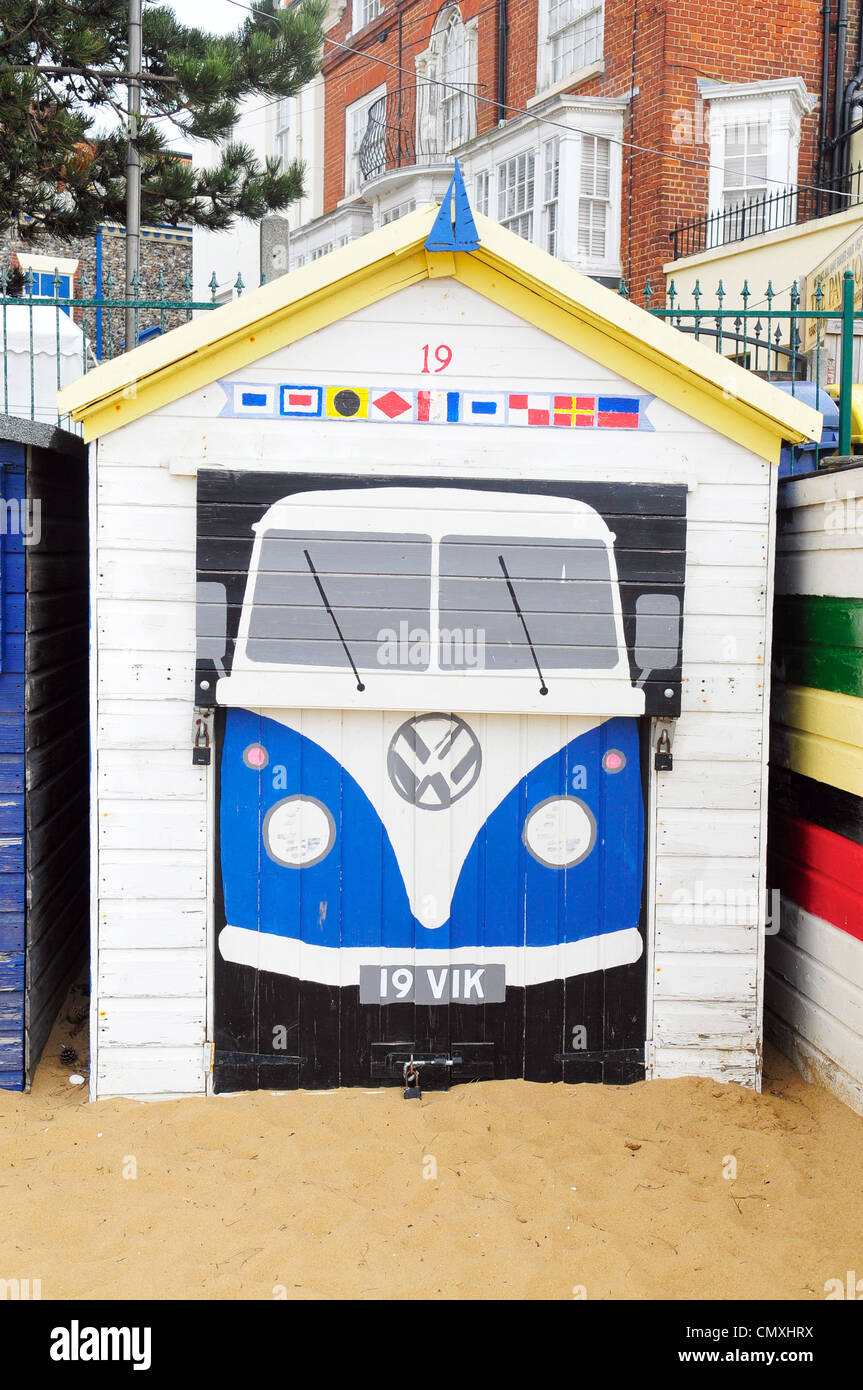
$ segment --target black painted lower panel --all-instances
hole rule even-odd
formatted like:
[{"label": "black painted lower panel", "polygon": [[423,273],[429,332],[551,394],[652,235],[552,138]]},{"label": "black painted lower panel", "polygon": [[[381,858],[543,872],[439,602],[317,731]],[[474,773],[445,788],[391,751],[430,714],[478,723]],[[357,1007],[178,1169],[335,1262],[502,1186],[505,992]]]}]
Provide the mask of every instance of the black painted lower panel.
[{"label": "black painted lower panel", "polygon": [[[262,972],[219,960],[216,969],[216,997],[222,1004],[216,1030],[213,1089],[219,1093],[256,1089],[315,1089],[349,1086],[402,1085],[402,1056],[426,1057],[422,1087],[429,1090],[474,1080],[522,1078],[533,1081],[626,1084],[643,1079],[644,1015],[643,962],[596,974],[506,990],[505,1002],[480,1006],[419,1007],[406,1003],[386,1007],[359,1005],[359,987],[332,987]],[[384,1060],[391,1053],[395,1060],[387,1067]]]}]

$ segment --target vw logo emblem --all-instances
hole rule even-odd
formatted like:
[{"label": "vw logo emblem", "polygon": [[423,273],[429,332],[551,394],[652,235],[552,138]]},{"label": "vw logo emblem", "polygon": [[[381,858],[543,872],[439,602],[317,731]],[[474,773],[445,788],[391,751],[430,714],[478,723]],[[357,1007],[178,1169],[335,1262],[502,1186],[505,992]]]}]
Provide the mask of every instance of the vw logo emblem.
[{"label": "vw logo emblem", "polygon": [[470,791],[479,777],[482,761],[481,747],[475,733],[462,718],[451,714],[429,713],[413,717],[402,724],[392,738],[387,755],[387,771],[392,784],[402,799],[424,810],[445,810]]}]

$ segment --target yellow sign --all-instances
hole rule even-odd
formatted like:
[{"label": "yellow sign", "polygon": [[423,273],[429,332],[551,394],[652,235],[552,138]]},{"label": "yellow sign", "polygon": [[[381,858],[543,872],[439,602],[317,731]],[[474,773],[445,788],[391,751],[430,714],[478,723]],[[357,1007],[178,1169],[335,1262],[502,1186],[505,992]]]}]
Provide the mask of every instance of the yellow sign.
[{"label": "yellow sign", "polygon": [[[841,314],[842,285],[845,270],[851,270],[854,278],[854,309],[863,309],[863,227],[859,227],[806,277],[805,296],[805,307],[811,310],[816,309]],[[819,338],[819,330],[823,328],[824,320],[806,319],[805,325],[803,350],[808,351],[815,346]],[[823,291],[820,305],[816,297],[819,282]]]}]

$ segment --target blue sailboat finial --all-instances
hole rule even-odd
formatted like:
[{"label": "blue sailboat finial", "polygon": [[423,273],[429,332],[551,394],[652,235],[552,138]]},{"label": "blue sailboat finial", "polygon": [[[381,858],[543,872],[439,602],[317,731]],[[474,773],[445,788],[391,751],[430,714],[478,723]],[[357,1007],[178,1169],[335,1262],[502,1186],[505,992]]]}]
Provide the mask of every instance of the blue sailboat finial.
[{"label": "blue sailboat finial", "polygon": [[453,176],[425,245],[427,251],[473,251],[479,247],[480,241],[458,160],[456,158]]}]

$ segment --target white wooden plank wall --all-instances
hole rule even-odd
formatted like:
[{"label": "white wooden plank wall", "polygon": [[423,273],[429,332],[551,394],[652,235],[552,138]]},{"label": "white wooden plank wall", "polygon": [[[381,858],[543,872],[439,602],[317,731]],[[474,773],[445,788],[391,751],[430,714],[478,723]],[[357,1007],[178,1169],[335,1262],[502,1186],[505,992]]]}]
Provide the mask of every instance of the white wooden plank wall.
[{"label": "white wooden plank wall", "polygon": [[[549,477],[689,483],[683,713],[674,736],[674,772],[653,777],[656,855],[649,868],[657,909],[650,911],[648,1035],[655,1041],[655,1076],[702,1074],[757,1085],[763,964],[764,704],[769,630],[770,466],[659,401],[649,409],[657,432],[618,437],[579,436],[577,452],[566,433],[342,423],[212,420],[222,398],[211,387],[108,436],[99,444],[95,622],[99,637],[97,726],[98,840],[98,1094],[154,1094],[203,1092],[209,1063],[206,990],[208,945],[207,772],[191,768],[195,560],[195,467],[343,471],[367,459],[367,472],[427,475],[433,470],[468,476]],[[333,381],[471,389],[496,384],[541,389],[632,389],[630,385],[457,285],[419,285],[236,375],[242,380]],[[435,336],[453,346],[453,370],[433,382],[405,370],[417,345]],[[484,363],[480,375],[455,374],[465,361]],[[441,465],[444,441],[452,446],[451,462]]]},{"label": "white wooden plank wall", "polygon": [[863,943],[789,900],[782,903],[780,934],[770,942],[765,1001],[767,1033],[796,1063],[804,1076],[827,1087],[859,1114],[863,1115]]},{"label": "white wooden plank wall", "polygon": [[97,1083],[99,1095],[203,1092],[210,1054],[206,1041],[207,916],[206,770],[191,767],[191,694],[194,679],[195,487],[193,478],[177,478],[157,463],[140,467],[133,449],[127,465],[124,431],[99,445],[95,623],[99,641],[97,726],[98,924]]}]

